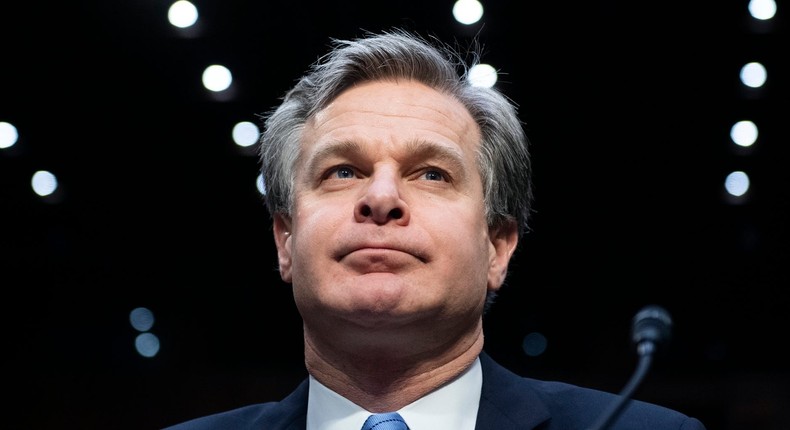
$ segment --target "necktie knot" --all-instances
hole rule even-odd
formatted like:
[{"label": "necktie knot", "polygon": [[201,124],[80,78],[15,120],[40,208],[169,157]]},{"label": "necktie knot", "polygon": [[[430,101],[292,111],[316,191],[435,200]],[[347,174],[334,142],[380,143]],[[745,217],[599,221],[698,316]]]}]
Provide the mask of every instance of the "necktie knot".
[{"label": "necktie knot", "polygon": [[370,415],[365,422],[361,430],[409,430],[409,429],[402,417],[396,412],[392,412],[388,413],[382,413]]}]

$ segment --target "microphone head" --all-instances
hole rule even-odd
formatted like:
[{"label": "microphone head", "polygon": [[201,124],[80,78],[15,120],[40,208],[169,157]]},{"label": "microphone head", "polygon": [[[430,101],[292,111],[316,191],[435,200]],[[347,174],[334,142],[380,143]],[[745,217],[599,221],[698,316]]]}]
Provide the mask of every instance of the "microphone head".
[{"label": "microphone head", "polygon": [[655,348],[668,343],[671,337],[672,326],[673,322],[668,312],[663,307],[656,305],[648,305],[641,309],[633,318],[632,331],[632,340],[637,346],[640,355],[647,353],[652,353]]}]

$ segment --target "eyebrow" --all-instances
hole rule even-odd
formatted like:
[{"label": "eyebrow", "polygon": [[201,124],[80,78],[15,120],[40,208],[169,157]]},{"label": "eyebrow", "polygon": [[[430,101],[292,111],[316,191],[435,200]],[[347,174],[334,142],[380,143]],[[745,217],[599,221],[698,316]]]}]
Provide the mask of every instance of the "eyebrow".
[{"label": "eyebrow", "polygon": [[347,158],[355,154],[362,152],[362,148],[358,143],[351,141],[336,141],[327,144],[318,149],[307,161],[305,166],[308,172],[312,172],[326,159],[333,157],[343,157]]},{"label": "eyebrow", "polygon": [[[463,155],[458,149],[426,140],[421,139],[412,141],[406,142],[406,155],[402,157],[405,162],[413,163],[424,160],[437,160],[443,162],[456,177],[465,176],[466,172]],[[352,159],[356,158],[365,151],[360,144],[354,141],[343,140],[328,143],[317,150],[306,162],[305,167],[309,173],[318,168],[324,160],[334,157]]]},{"label": "eyebrow", "polygon": [[442,162],[448,167],[453,176],[458,179],[466,175],[466,167],[464,163],[464,157],[460,150],[454,147],[439,144],[432,141],[419,140],[407,142],[408,156],[405,158],[410,161],[417,160],[437,160]]}]

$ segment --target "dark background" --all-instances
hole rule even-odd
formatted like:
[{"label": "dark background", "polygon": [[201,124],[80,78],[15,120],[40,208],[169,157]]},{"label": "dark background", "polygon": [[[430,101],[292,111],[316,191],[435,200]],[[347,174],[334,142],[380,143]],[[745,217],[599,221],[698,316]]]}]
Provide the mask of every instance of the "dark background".
[{"label": "dark background", "polygon": [[[790,378],[785,351],[788,328],[788,218],[790,205],[788,133],[779,121],[788,117],[787,31],[781,7],[772,23],[757,23],[747,14],[747,1],[716,3],[714,8],[668,2],[487,2],[482,22],[466,27],[452,20],[452,2],[274,2],[252,1],[196,2],[201,15],[197,28],[182,32],[166,23],[167,1],[78,1],[54,3],[7,2],[0,6],[0,38],[4,52],[0,70],[0,119],[18,127],[20,142],[0,153],[0,281],[3,297],[4,418],[26,428],[151,429],[250,403],[281,399],[303,378],[301,324],[288,288],[278,277],[268,214],[255,187],[258,166],[254,154],[233,145],[230,130],[237,121],[256,121],[326,48],[330,37],[346,38],[393,26],[419,30],[465,46],[476,33],[487,49],[484,59],[502,71],[497,86],[517,102],[532,144],[536,202],[532,226],[512,264],[512,274],[485,323],[487,351],[517,373],[619,392],[635,369],[636,355],[629,338],[631,317],[645,304],[661,304],[675,320],[672,341],[659,357],[635,397],[673,407],[702,419],[710,429],[786,429],[790,418]],[[128,313],[139,305],[153,310],[162,350],[153,359],[137,355]],[[203,89],[199,74],[210,63],[223,63],[234,72],[234,86],[220,98]],[[752,150],[736,150],[729,138],[729,128],[739,119],[754,119],[761,132]],[[745,90],[737,80],[740,66],[753,59],[765,63],[770,81],[762,90]],[[731,170],[746,170],[753,182],[749,196],[736,202],[724,198],[723,179]],[[41,199],[30,191],[29,178],[39,168],[55,172],[62,186],[55,198]],[[549,339],[545,353],[534,358],[522,352],[522,338],[535,331]]]}]

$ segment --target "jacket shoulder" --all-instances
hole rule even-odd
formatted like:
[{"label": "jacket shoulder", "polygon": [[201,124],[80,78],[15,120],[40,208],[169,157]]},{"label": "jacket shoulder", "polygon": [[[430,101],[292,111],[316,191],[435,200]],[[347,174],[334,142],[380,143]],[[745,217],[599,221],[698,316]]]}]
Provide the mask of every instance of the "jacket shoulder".
[{"label": "jacket shoulder", "polygon": [[[589,429],[599,418],[618,398],[617,394],[558,381],[546,381],[525,377],[514,373],[495,362],[491,357],[484,353],[480,355],[483,368],[483,385],[477,430],[526,429],[539,428],[547,430],[560,429]],[[705,430],[703,424],[698,420],[673,409],[652,403],[631,399],[610,426],[610,430]]]},{"label": "jacket shoulder", "polygon": [[307,404],[308,383],[306,379],[294,391],[281,401],[277,401],[248,405],[234,409],[195,418],[166,427],[162,430],[250,430],[254,429],[279,430],[296,430],[305,428]]}]

